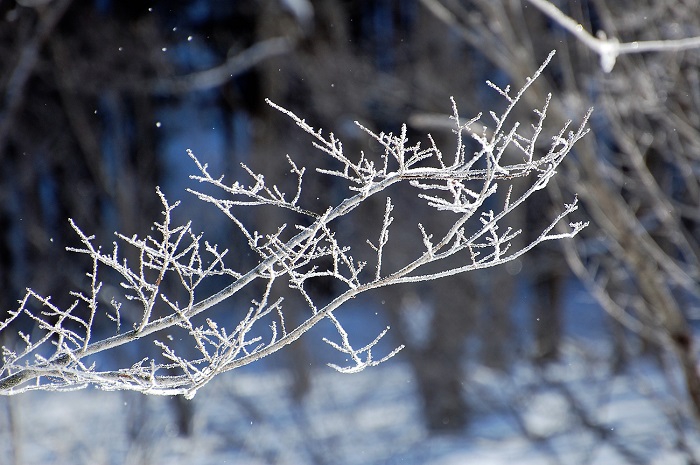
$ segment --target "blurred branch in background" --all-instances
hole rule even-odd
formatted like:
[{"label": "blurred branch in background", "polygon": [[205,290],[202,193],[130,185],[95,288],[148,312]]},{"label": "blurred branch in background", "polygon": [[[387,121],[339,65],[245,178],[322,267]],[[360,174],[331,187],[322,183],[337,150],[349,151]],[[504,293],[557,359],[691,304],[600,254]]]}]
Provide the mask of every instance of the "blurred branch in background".
[{"label": "blurred branch in background", "polygon": [[201,71],[192,73],[188,75],[169,78],[161,78],[147,85],[146,89],[150,88],[150,91],[156,94],[181,94],[220,87],[236,76],[249,70],[262,61],[271,57],[287,53],[291,51],[294,45],[290,38],[279,37],[263,40],[243,51],[227,58],[226,62],[218,66]]},{"label": "blurred branch in background", "polygon": [[677,52],[700,47],[700,36],[680,39],[652,40],[635,41],[627,43],[621,43],[615,37],[607,38],[603,31],[597,31],[597,37],[590,34],[582,25],[565,14],[553,4],[547,0],[526,0],[538,8],[550,18],[573,35],[582,43],[599,55],[602,69],[606,72],[611,72],[619,55],[634,53],[657,52]]}]

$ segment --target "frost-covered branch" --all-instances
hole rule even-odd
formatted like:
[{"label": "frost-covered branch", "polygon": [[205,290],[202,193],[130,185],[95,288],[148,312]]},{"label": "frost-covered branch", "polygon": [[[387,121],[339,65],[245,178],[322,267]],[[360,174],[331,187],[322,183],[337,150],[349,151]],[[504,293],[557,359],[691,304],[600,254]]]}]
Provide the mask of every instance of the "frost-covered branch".
[{"label": "frost-covered branch", "polygon": [[[91,257],[88,291],[72,293],[76,301],[65,310],[30,289],[14,311],[0,325],[0,331],[11,331],[23,321],[35,325],[31,335],[15,330],[19,337],[15,346],[3,347],[0,393],[14,394],[34,389],[63,390],[93,385],[105,389],[123,389],[163,395],[181,394],[190,397],[216,375],[254,362],[287,346],[321,321],[328,319],[337,330],[341,342],[324,341],[348,358],[349,366],[330,366],[346,374],[379,364],[397,353],[401,347],[376,356],[378,343],[388,330],[384,330],[370,343],[357,349],[336,314],[344,303],[367,291],[395,284],[424,281],[497,265],[513,260],[544,241],[571,238],[587,225],[573,222],[564,232],[552,230],[577,208],[576,199],[529,242],[517,247],[512,242],[522,231],[508,224],[511,213],[547,184],[576,142],[585,135],[588,116],[573,130],[569,122],[547,141],[541,140],[550,97],[535,111],[531,122],[513,121],[514,109],[552,55],[518,92],[489,84],[505,101],[504,109],[482,122],[481,115],[464,121],[452,100],[453,119],[457,145],[454,154],[446,158],[431,137],[426,147],[408,140],[405,124],[398,133],[377,133],[357,123],[380,148],[379,152],[349,154],[333,133],[324,134],[291,111],[269,102],[311,136],[313,145],[331,160],[313,174],[332,178],[343,200],[314,208],[303,195],[309,173],[288,157],[289,171],[295,179],[291,190],[268,182],[262,174],[243,164],[247,181],[226,182],[223,176],[211,174],[206,163],[187,151],[200,173],[192,179],[216,189],[217,195],[190,189],[197,198],[216,207],[240,230],[257,263],[246,269],[239,263],[231,264],[228,251],[208,242],[188,224],[173,225],[173,204],[157,189],[163,208],[161,221],[154,223],[154,234],[142,237],[117,234],[111,251],[105,251],[71,221],[83,246],[68,250]],[[398,212],[386,189],[401,182],[414,193],[419,212],[430,212],[422,221],[417,217],[414,233],[424,247],[403,252],[407,260],[399,266],[384,258],[388,248],[401,247],[390,233],[395,215],[421,215],[414,212]],[[360,206],[376,197],[385,204],[384,213],[373,219],[361,218],[364,231],[372,224],[376,231],[353,243],[345,243],[338,226],[341,218],[353,218]],[[154,357],[139,357],[115,369],[99,355],[141,339],[151,342],[161,354]],[[261,232],[253,228],[245,209],[276,208],[293,213],[297,224],[279,224],[273,231]],[[306,307],[306,319],[292,328],[285,319],[285,293],[281,289],[298,293]],[[319,301],[313,290],[319,280],[333,280],[334,296]],[[374,263],[369,267],[351,247],[367,244]],[[221,283],[223,279],[230,282],[217,292],[204,291],[203,283]],[[216,319],[212,307],[227,301],[226,317]],[[258,292],[252,300],[235,299],[242,290]],[[432,219],[442,217],[449,226],[439,230]],[[494,202],[494,194],[506,188],[505,200]],[[103,281],[116,279],[120,285],[103,286]]]},{"label": "frost-covered branch", "polygon": [[594,36],[584,29],[583,25],[568,16],[548,0],[526,0],[539,9],[551,19],[569,32],[590,49],[599,55],[602,69],[606,72],[612,71],[618,56],[624,54],[669,51],[679,51],[700,48],[700,37],[692,37],[680,39],[676,39],[641,41],[636,41],[628,43],[622,43],[616,38],[607,38],[603,33],[598,37]]}]

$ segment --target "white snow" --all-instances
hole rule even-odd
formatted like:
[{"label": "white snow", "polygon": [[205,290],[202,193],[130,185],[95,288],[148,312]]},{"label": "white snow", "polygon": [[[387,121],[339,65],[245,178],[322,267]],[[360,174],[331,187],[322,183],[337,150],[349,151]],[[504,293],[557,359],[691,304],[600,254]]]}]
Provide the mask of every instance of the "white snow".
[{"label": "white snow", "polygon": [[[13,449],[21,465],[138,464],[166,465],[272,464],[409,464],[462,465],[616,464],[639,463],[671,465],[688,463],[678,441],[688,442],[696,458],[700,456],[700,440],[691,423],[673,413],[684,400],[671,395],[664,374],[652,365],[643,366],[623,376],[613,377],[606,369],[602,359],[583,359],[572,341],[563,361],[542,372],[521,363],[510,375],[500,374],[479,366],[469,367],[464,391],[473,408],[470,427],[458,434],[431,437],[423,427],[411,372],[407,364],[393,361],[354,375],[342,375],[322,366],[314,370],[313,389],[301,404],[294,404],[288,393],[290,378],[283,369],[240,370],[220,376],[195,396],[195,431],[192,438],[178,437],[170,399],[92,390],[63,393],[34,392],[0,400],[15,415],[14,438],[8,428],[7,408],[0,414],[0,457],[12,457]],[[136,413],[143,405],[143,422],[137,442],[127,440],[127,416]],[[574,400],[599,430],[587,427],[571,404]]]}]

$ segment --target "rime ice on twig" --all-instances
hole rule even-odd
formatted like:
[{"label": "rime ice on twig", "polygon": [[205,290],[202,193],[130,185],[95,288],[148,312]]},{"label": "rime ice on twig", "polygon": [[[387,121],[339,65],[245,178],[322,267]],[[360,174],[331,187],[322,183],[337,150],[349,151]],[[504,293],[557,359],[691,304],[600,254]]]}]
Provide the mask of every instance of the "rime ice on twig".
[{"label": "rime ice on twig", "polygon": [[[530,125],[512,121],[513,110],[529,86],[542,72],[541,67],[518,92],[490,84],[508,103],[501,114],[490,112],[489,122],[481,122],[481,116],[462,121],[453,98],[451,103],[458,145],[453,160],[446,160],[433,139],[427,147],[409,142],[405,125],[397,134],[372,131],[357,123],[382,148],[379,156],[364,153],[349,155],[333,133],[324,134],[290,111],[268,101],[312,137],[314,146],[329,157],[336,166],[316,170],[317,176],[331,176],[345,186],[344,199],[320,212],[305,205],[302,194],[306,170],[287,157],[288,168],[297,181],[291,193],[267,182],[264,175],[242,165],[249,182],[226,183],[223,176],[211,175],[208,166],[188,151],[200,173],[192,179],[216,187],[221,197],[190,189],[195,196],[219,209],[243,233],[250,251],[258,257],[258,265],[239,271],[224,262],[228,253],[192,231],[190,223],[174,226],[171,212],[178,204],[170,204],[158,189],[163,208],[163,220],[154,224],[155,234],[144,237],[118,235],[110,252],[105,252],[75,224],[71,222],[83,245],[70,251],[90,256],[89,291],[72,293],[76,301],[66,309],[61,308],[30,290],[0,326],[0,331],[10,331],[19,319],[30,319],[38,328],[32,336],[19,332],[16,345],[3,348],[3,363],[0,373],[0,393],[13,394],[33,389],[73,389],[91,385],[106,389],[125,389],[160,395],[183,394],[189,398],[216,375],[256,361],[288,345],[325,318],[331,321],[341,341],[324,340],[348,359],[348,366],[330,365],[346,374],[379,364],[396,354],[401,347],[376,357],[377,346],[388,327],[369,344],[357,349],[335,313],[344,303],[369,290],[401,283],[424,281],[506,263],[545,241],[574,237],[587,224],[572,223],[568,232],[552,234],[553,228],[578,207],[575,199],[531,242],[515,248],[512,241],[522,232],[504,224],[510,213],[550,181],[563,159],[586,132],[587,115],[577,129],[561,128],[544,151],[538,143],[552,97],[548,97]],[[376,257],[372,272],[336,234],[337,219],[353,214],[362,203],[397,183],[409,184],[416,192],[416,202],[425,202],[433,215],[447,216],[451,226],[439,234],[431,230],[430,217],[416,223],[416,233],[424,245],[403,266],[391,269],[384,257],[397,208],[387,196],[383,215],[374,221],[379,235],[365,238]],[[89,357],[139,340],[148,339],[160,350],[160,357],[147,357],[123,368],[101,371],[98,363],[88,364]],[[287,210],[306,218],[304,224],[280,226],[266,235],[250,228],[239,209],[263,206]],[[238,301],[230,315],[240,314],[236,323],[216,321],[203,313],[256,282],[261,283],[259,296],[248,303]],[[300,295],[307,308],[306,320],[289,328],[278,282]],[[335,293],[328,302],[317,302],[310,291],[315,279],[333,280]],[[200,296],[201,284],[214,276],[229,278],[230,284],[212,295]],[[101,281],[105,267],[120,276],[118,285],[111,285],[108,296]],[[96,335],[97,320],[111,324],[112,336]],[[489,199],[500,189],[506,189],[505,199],[496,210]],[[470,155],[464,140],[471,137],[480,148]],[[529,186],[515,190],[513,180],[528,177]],[[170,332],[179,331],[189,343],[176,342]],[[132,248],[129,262],[119,247]],[[178,288],[178,299],[170,292]]]}]

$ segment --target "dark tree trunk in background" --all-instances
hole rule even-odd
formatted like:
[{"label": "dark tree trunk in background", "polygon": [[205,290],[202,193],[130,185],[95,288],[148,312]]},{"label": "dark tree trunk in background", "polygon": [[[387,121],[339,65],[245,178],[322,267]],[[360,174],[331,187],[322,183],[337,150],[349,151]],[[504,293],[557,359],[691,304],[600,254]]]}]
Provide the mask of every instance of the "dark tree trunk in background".
[{"label": "dark tree trunk in background", "polygon": [[429,429],[433,431],[457,431],[466,426],[469,419],[468,406],[464,396],[464,384],[468,381],[463,367],[466,337],[470,332],[474,323],[474,292],[469,292],[469,286],[465,286],[465,280],[459,277],[445,278],[451,286],[436,294],[434,304],[436,308],[430,326],[430,333],[427,346],[416,351],[413,364],[417,377],[423,404],[425,420]]},{"label": "dark tree trunk in background", "polygon": [[[469,408],[465,396],[465,385],[468,381],[464,368],[467,336],[473,331],[477,304],[476,293],[471,283],[462,276],[455,276],[432,282],[436,285],[421,297],[415,296],[406,298],[400,294],[400,288],[390,294],[384,294],[393,321],[392,330],[406,347],[405,351],[415,376],[422,405],[423,415],[427,428],[434,432],[460,431],[469,423]],[[422,310],[413,307],[418,305]],[[426,319],[425,312],[430,314]]]},{"label": "dark tree trunk in background", "polygon": [[172,398],[174,413],[175,411],[175,419],[177,430],[179,435],[185,437],[189,437],[193,435],[194,429],[194,403],[190,400],[186,399],[182,396],[176,396]]},{"label": "dark tree trunk in background", "polygon": [[564,284],[564,277],[555,271],[548,270],[539,274],[533,282],[534,301],[533,318],[532,324],[534,328],[535,344],[535,360],[539,363],[546,363],[555,361],[559,358],[563,332],[563,320],[562,295]]},{"label": "dark tree trunk in background", "polygon": [[500,267],[496,269],[482,270],[489,282],[482,297],[484,302],[479,323],[481,338],[480,360],[487,366],[502,371],[507,371],[510,366],[518,341],[514,339],[514,332],[511,317],[517,278],[509,274],[505,267]]}]

